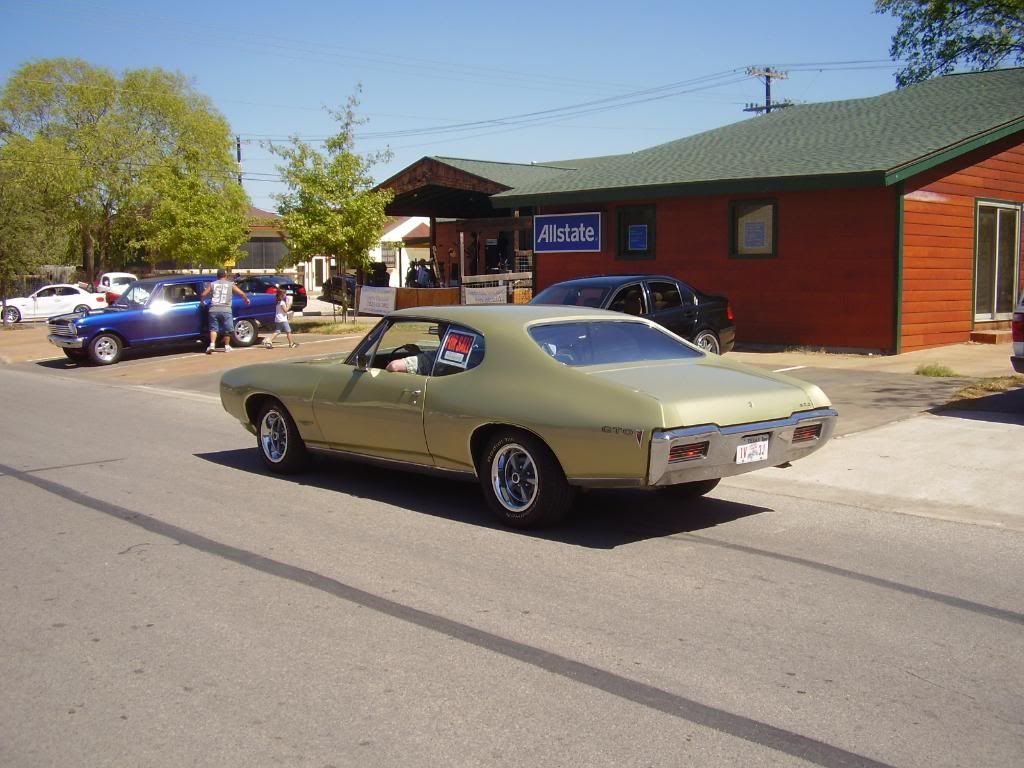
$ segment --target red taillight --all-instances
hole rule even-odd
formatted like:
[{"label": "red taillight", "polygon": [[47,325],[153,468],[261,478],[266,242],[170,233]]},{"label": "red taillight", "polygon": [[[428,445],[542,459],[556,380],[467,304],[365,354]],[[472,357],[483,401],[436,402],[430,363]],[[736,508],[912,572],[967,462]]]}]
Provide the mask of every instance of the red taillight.
[{"label": "red taillight", "polygon": [[1013,315],[1011,323],[1012,335],[1012,339],[1014,343],[1024,342],[1024,313],[1018,312]]},{"label": "red taillight", "polygon": [[821,430],[821,423],[816,424],[806,425],[797,427],[794,431],[793,440],[794,443],[807,441],[816,439],[820,436]]},{"label": "red taillight", "polygon": [[707,454],[709,443],[707,441],[697,443],[671,446],[669,454],[669,462],[672,463],[702,458]]},{"label": "red taillight", "polygon": [[735,318],[732,306],[730,301],[727,304],[726,316],[729,321],[734,321]]},{"label": "red taillight", "polygon": [[112,303],[112,300],[108,294],[107,296],[101,295],[96,295],[95,300],[99,303]]},{"label": "red taillight", "polygon": [[276,294],[277,289],[276,286],[271,286],[266,289],[265,293],[268,294]]},{"label": "red taillight", "polygon": [[306,289],[304,286],[300,286],[298,290],[298,293],[304,295],[306,294]]}]

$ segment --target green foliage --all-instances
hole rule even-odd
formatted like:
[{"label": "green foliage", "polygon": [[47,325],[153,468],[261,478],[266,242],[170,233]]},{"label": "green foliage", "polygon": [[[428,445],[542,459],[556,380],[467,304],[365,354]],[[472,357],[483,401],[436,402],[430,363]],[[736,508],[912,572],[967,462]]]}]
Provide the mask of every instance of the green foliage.
[{"label": "green foliage", "polygon": [[894,60],[903,62],[904,66],[897,74],[897,83],[901,87],[954,71],[958,64],[973,70],[991,70],[1006,62],[1024,63],[1024,0],[876,0],[875,12],[892,14],[901,21],[893,38],[890,53]]},{"label": "green foliage", "polygon": [[[330,113],[339,124],[339,132],[327,140],[322,151],[295,137],[287,146],[268,145],[269,149],[284,160],[278,168],[289,190],[277,196],[291,264],[319,255],[334,257],[344,273],[349,266],[368,268],[370,250],[379,242],[387,217],[385,210],[393,198],[391,190],[375,190],[370,170],[373,165],[389,158],[388,154],[359,155],[354,150],[353,128],[363,122],[354,116],[359,97],[352,95],[342,110]],[[347,310],[343,294],[343,312]]]},{"label": "green foliage", "polygon": [[[51,148],[50,160],[68,194],[67,216],[74,222],[90,278],[97,267],[119,267],[129,255],[128,245],[160,249],[165,256],[189,260],[212,258],[213,252],[228,258],[238,242],[230,227],[217,227],[221,237],[206,235],[197,242],[197,215],[183,215],[180,209],[187,195],[199,192],[221,212],[212,216],[218,222],[225,210],[237,210],[238,191],[226,183],[237,175],[228,125],[206,97],[194,91],[183,75],[158,69],[127,70],[121,77],[77,59],[50,59],[25,64],[10,77],[0,94],[0,137],[6,145],[15,139]],[[158,232],[152,224],[151,216],[161,215],[164,226],[181,227],[183,232]],[[176,216],[167,211],[168,207],[179,209]]]},{"label": "green foliage", "polygon": [[935,363],[920,364],[915,370],[915,374],[930,377],[956,377],[959,375],[956,372],[947,366]]}]

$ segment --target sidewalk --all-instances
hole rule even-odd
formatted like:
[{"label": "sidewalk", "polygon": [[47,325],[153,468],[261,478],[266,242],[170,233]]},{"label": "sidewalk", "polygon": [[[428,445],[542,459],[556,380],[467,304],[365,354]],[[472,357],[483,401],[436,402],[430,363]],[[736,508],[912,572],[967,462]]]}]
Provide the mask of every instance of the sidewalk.
[{"label": "sidewalk", "polygon": [[934,364],[944,365],[953,370],[958,377],[973,378],[984,378],[1014,375],[1009,359],[1012,352],[1012,343],[984,344],[968,342],[959,344],[904,353],[899,355],[862,355],[804,351],[766,352],[729,352],[727,358],[776,370],[801,366],[811,368],[825,368],[911,374],[921,365]]}]

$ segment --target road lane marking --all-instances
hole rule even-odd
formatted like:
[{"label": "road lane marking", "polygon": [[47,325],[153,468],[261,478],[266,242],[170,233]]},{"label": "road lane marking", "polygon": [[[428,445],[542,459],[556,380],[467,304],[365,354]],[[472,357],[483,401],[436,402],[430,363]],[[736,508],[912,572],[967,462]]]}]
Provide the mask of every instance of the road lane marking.
[{"label": "road lane marking", "polygon": [[771,372],[784,372],[802,369],[808,367],[804,365],[797,365],[799,366],[793,366],[779,369],[775,369]]},{"label": "road lane marking", "polygon": [[71,502],[176,541],[185,546],[321,592],[405,622],[551,673],[567,680],[700,726],[828,768],[847,766],[862,768],[893,768],[887,764],[815,739],[690,699],[660,688],[536,647],[382,597],[315,572],[217,541],[143,513],[92,497],[66,486],[0,464],[0,472]]}]

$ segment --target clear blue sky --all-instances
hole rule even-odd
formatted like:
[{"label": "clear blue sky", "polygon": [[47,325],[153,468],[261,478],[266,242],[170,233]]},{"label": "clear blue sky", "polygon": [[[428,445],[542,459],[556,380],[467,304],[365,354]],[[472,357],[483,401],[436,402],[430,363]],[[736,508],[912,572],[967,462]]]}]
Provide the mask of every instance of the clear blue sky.
[{"label": "clear blue sky", "polygon": [[[374,169],[379,181],[427,154],[517,162],[540,161],[629,152],[751,117],[742,107],[764,100],[764,83],[742,73],[750,65],[789,70],[789,80],[773,81],[772,99],[818,102],[876,95],[893,89],[895,67],[887,59],[896,20],[875,14],[872,0],[734,0],[718,3],[644,0],[616,3],[523,0],[517,3],[467,2],[295,2],[183,0],[173,3],[52,0],[1,0],[0,5],[0,81],[28,60],[60,56],[77,57],[118,72],[131,68],[159,67],[184,73],[226,116],[234,133],[241,135],[246,187],[255,206],[273,210],[275,161],[259,143],[263,137],[324,137],[336,127],[322,106],[340,106],[360,82],[363,88],[361,112],[370,122],[359,130],[358,151],[369,152],[391,147],[394,159]],[[500,119],[603,100],[600,111],[563,115],[554,112],[531,124],[490,123],[453,132],[438,132],[445,125]],[[382,137],[371,134],[425,129],[429,132]],[[622,100],[623,94],[680,85]]]}]

